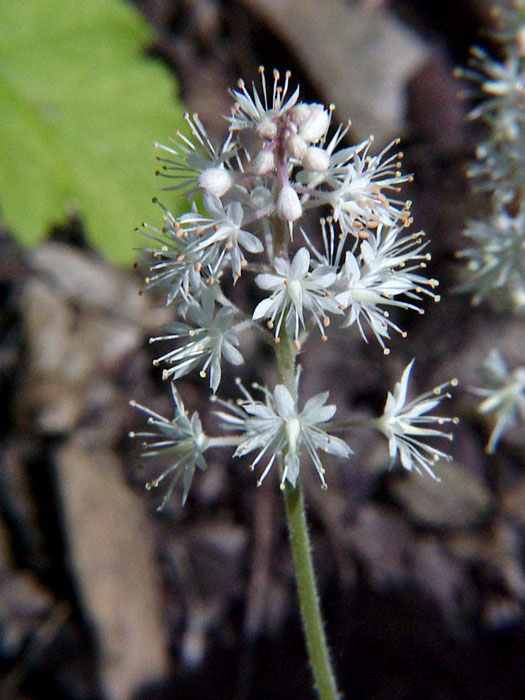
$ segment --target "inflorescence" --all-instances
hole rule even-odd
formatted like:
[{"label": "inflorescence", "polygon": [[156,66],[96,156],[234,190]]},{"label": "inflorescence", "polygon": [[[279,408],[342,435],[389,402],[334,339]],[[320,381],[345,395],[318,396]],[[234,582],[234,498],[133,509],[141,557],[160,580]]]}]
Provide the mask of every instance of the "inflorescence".
[{"label": "inflorescence", "polygon": [[[150,342],[171,344],[154,362],[163,366],[163,378],[174,381],[196,369],[206,377],[228,435],[214,438],[206,435],[196,414],[189,418],[174,388],[175,416],[172,422],[141,406],[155,431],[140,434],[148,446],[145,457],[171,458],[170,466],[152,485],[169,476],[183,480],[185,501],[196,468],[205,469],[204,451],[212,447],[235,447],[235,457],[255,453],[251,466],[263,466],[260,484],[276,461],[280,466],[280,483],[296,485],[302,453],[309,455],[324,488],[326,481],[319,451],[346,458],[352,453],[347,443],[333,435],[336,407],[327,403],[328,391],[309,398],[299,410],[299,370],[291,371],[295,380],[258,388],[261,398],[256,399],[239,383],[242,399],[236,403],[217,399],[223,361],[235,366],[243,364],[242,334],[252,328],[279,353],[286,344],[294,361],[315,327],[325,342],[334,324],[343,335],[355,324],[364,340],[374,337],[386,355],[391,332],[405,336],[397,317],[398,309],[422,313],[426,297],[438,302],[437,281],[425,275],[430,258],[423,232],[409,234],[411,202],[401,197],[401,186],[413,178],[401,173],[402,153],[396,152],[397,140],[372,156],[373,136],[354,146],[344,145],[349,125],[333,126],[333,107],[300,101],[299,88],[292,89],[288,71],[282,80],[277,70],[268,83],[262,67],[260,88],[240,81],[231,93],[233,100],[227,137],[220,147],[213,145],[197,115],[186,117],[190,134],[178,133],[170,146],[159,146],[160,175],[171,180],[167,190],[177,190],[189,199],[189,211],[177,218],[155,198],[164,215],[162,228],[144,225],[143,233],[152,242],[148,250],[153,260],[145,281],[146,289],[157,288],[165,295],[166,305],[174,305],[178,319]],[[424,445],[425,437],[451,437],[427,425],[450,420],[425,415],[439,404],[444,395],[425,395],[405,405],[410,364],[393,394],[389,394],[384,416],[373,424],[389,441],[392,460],[399,454],[404,468],[433,472],[429,465],[445,454]],[[253,310],[237,308],[225,292],[248,274],[261,292]],[[324,215],[312,230],[310,211]]]},{"label": "inflorescence", "polygon": [[[478,102],[470,114],[471,119],[483,121],[488,128],[488,135],[476,148],[476,160],[471,166],[469,172],[477,187],[489,195],[490,209],[484,218],[468,222],[465,232],[470,244],[457,256],[466,261],[467,278],[460,288],[471,293],[475,304],[488,300],[498,309],[516,314],[525,314],[525,206],[523,198],[525,190],[525,0],[515,0],[511,7],[495,7],[494,14],[497,25],[492,37],[500,44],[501,60],[494,59],[485,49],[473,47],[468,69],[458,70],[458,76],[467,78],[475,87],[474,94]],[[480,413],[493,416],[495,424],[487,446],[488,453],[494,452],[503,433],[520,422],[525,422],[524,367],[508,372],[504,358],[494,348],[478,370],[483,386],[473,389],[474,393],[484,398],[477,408]]]}]

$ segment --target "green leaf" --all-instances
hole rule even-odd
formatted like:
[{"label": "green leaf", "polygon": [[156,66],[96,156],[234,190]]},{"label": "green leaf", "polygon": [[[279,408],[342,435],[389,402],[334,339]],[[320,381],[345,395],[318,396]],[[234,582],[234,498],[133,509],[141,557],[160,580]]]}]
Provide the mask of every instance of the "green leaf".
[{"label": "green leaf", "polygon": [[81,216],[90,242],[112,260],[127,265],[135,256],[133,248],[143,245],[133,229],[151,213],[151,195],[159,188],[154,177],[153,141],[166,141],[182,124],[182,109],[176,98],[175,82],[168,70],[157,61],[146,56],[145,51],[152,38],[151,29],[132,7],[119,0],[0,0],[0,216],[25,244],[33,244],[47,235],[51,225],[64,222],[74,213]]}]

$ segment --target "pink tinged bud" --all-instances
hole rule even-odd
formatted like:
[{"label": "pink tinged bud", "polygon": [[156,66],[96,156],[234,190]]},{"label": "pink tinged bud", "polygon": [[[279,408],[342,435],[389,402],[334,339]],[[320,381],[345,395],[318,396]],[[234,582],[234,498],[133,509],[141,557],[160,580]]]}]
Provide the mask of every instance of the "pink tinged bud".
[{"label": "pink tinged bud", "polygon": [[310,111],[310,115],[306,121],[300,126],[299,131],[300,135],[309,143],[317,143],[326,133],[330,123],[330,117],[328,112],[319,104],[309,104]]},{"label": "pink tinged bud", "polygon": [[302,206],[298,196],[294,189],[289,184],[285,184],[278,195],[276,207],[277,212],[280,218],[287,221],[296,221],[302,214]]},{"label": "pink tinged bud", "polygon": [[310,116],[311,111],[310,109],[310,105],[303,103],[299,103],[291,110],[290,117],[291,121],[298,126],[302,125]]},{"label": "pink tinged bud", "polygon": [[325,150],[319,147],[311,146],[302,160],[302,165],[306,170],[314,172],[324,172],[328,169],[330,162],[330,156]]},{"label": "pink tinged bud", "polygon": [[308,146],[306,142],[300,135],[294,135],[287,138],[286,143],[286,147],[290,155],[300,160],[302,160],[306,154],[308,149]]},{"label": "pink tinged bud", "polygon": [[205,191],[218,197],[220,197],[226,193],[231,187],[233,183],[233,178],[231,173],[223,168],[217,167],[213,167],[205,170],[199,175],[198,182],[199,186]]},{"label": "pink tinged bud", "polygon": [[266,149],[261,149],[251,163],[251,171],[257,175],[264,175],[274,170],[276,166],[275,156],[274,152]]},{"label": "pink tinged bud", "polygon": [[276,121],[271,117],[266,115],[259,120],[256,127],[256,132],[260,138],[267,140],[272,140],[276,138],[278,131],[278,127]]}]

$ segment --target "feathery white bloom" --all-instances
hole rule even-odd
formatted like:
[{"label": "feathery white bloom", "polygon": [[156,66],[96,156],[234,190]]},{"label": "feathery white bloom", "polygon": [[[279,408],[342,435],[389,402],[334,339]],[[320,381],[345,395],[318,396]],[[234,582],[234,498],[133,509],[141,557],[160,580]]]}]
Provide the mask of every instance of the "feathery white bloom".
[{"label": "feathery white bloom", "polygon": [[410,471],[414,470],[421,474],[423,469],[435,479],[438,480],[431,467],[441,458],[451,460],[449,455],[426,444],[423,440],[428,437],[441,437],[452,441],[453,435],[428,426],[435,424],[441,426],[449,422],[456,423],[458,419],[426,415],[441,403],[444,398],[450,398],[451,394],[442,391],[448,386],[457,386],[457,379],[443,384],[407,403],[407,391],[410,374],[414,361],[413,359],[404,370],[400,382],[396,383],[393,394],[389,391],[383,415],[374,421],[374,427],[388,438],[391,465],[395,464],[398,454],[403,467]]},{"label": "feathery white bloom", "polygon": [[317,173],[301,172],[297,178],[306,187],[302,206],[311,206],[327,205],[331,207],[333,219],[338,222],[343,232],[357,235],[362,228],[375,226],[379,223],[393,225],[401,219],[407,226],[411,221],[409,210],[411,202],[385,196],[385,192],[399,192],[399,187],[402,183],[413,180],[411,175],[402,175],[400,171],[402,153],[388,154],[393,145],[397,145],[399,141],[393,141],[378,154],[372,157],[369,153],[373,140],[373,136],[356,146],[335,150],[346,133],[348,128],[339,128],[329,144],[324,149],[329,158],[329,166]]},{"label": "feathery white bloom", "polygon": [[234,312],[230,307],[223,307],[215,314],[215,299],[218,291],[214,288],[203,287],[201,291],[201,304],[192,299],[188,305],[187,316],[193,325],[179,322],[164,325],[167,335],[150,338],[150,343],[169,340],[186,339],[185,344],[166,353],[153,362],[157,365],[164,361],[172,367],[163,371],[163,379],[176,380],[190,372],[196,367],[201,366],[200,374],[204,378],[209,370],[209,386],[215,393],[221,381],[221,361],[223,357],[233,365],[240,365],[245,361],[237,348],[239,344],[239,336],[233,328]]},{"label": "feathery white bloom", "polygon": [[146,290],[155,287],[166,291],[166,304],[171,304],[175,299],[179,300],[191,293],[199,292],[201,284],[201,274],[213,279],[219,273],[216,269],[217,255],[213,248],[201,248],[197,229],[183,229],[170,211],[155,198],[153,202],[158,204],[164,211],[162,230],[143,223],[144,230],[139,232],[158,246],[145,249],[152,254],[154,261],[151,265],[149,273],[145,280]]},{"label": "feathery white bloom", "polygon": [[493,349],[479,370],[480,374],[484,381],[484,387],[470,389],[473,393],[484,398],[477,408],[480,413],[494,415],[495,423],[486,449],[489,454],[494,452],[503,433],[508,429],[525,422],[525,367],[519,367],[510,373],[502,356],[497,349]]},{"label": "feathery white bloom", "polygon": [[[422,242],[423,233],[408,235],[402,235],[404,228],[403,224],[395,226],[378,226],[377,230],[361,242],[358,255],[350,251],[346,251],[344,264],[337,282],[337,289],[341,290],[335,297],[339,304],[349,310],[343,326],[350,326],[356,323],[363,338],[367,341],[363,320],[367,323],[386,354],[385,339],[389,338],[389,330],[394,330],[405,337],[406,333],[391,319],[385,307],[399,307],[406,310],[410,309],[422,314],[423,310],[417,304],[406,300],[421,301],[422,295],[426,295],[438,302],[439,298],[433,291],[438,284],[436,280],[423,277],[420,273],[430,258],[429,254],[423,252],[426,244]],[[337,263],[342,253],[340,246],[336,250],[333,245],[327,254],[335,257]]]},{"label": "feathery white bloom", "polygon": [[[160,170],[156,174],[169,179],[175,179],[179,183],[164,189],[169,190],[187,190],[186,195],[197,193],[200,187],[207,189],[206,182],[212,185],[212,191],[216,195],[219,179],[221,183],[219,188],[225,192],[231,187],[234,181],[234,172],[231,168],[230,160],[236,156],[237,150],[230,133],[221,147],[216,148],[210,140],[206,131],[197,114],[183,116],[191,130],[191,139],[178,131],[175,139],[172,139],[172,146],[167,146],[156,143],[155,147],[166,153],[169,157],[157,157],[158,161],[163,164]],[[202,174],[211,171],[211,175],[206,175],[201,182]]]},{"label": "feathery white bloom", "polygon": [[152,431],[135,433],[130,433],[130,437],[136,437],[144,440],[144,447],[146,451],[142,454],[143,458],[159,458],[168,460],[172,463],[160,476],[145,485],[147,489],[156,488],[166,477],[172,477],[167,491],[158,510],[162,510],[169,499],[177,482],[182,478],[183,488],[182,504],[186,501],[196,468],[206,471],[207,465],[203,455],[206,450],[210,445],[210,441],[204,432],[197,411],[189,418],[181,398],[172,383],[172,394],[175,406],[175,415],[171,421],[132,400],[131,405],[148,415],[148,424],[152,427]]},{"label": "feathery white bloom", "polygon": [[234,280],[240,277],[245,263],[245,257],[242,249],[255,254],[263,252],[263,244],[256,235],[242,228],[244,215],[242,204],[238,200],[224,206],[220,199],[212,194],[208,193],[203,196],[203,202],[209,216],[204,216],[195,211],[181,216],[179,222],[184,231],[198,238],[193,248],[197,253],[208,250],[213,251],[213,259],[229,259]]},{"label": "feathery white bloom", "polygon": [[473,304],[478,304],[490,295],[515,311],[525,310],[525,212],[512,217],[503,206],[499,206],[486,221],[471,221],[464,232],[476,245],[461,251],[456,256],[468,259],[468,270],[469,278],[459,289],[474,291]]},{"label": "feathery white bloom", "polygon": [[309,399],[300,412],[289,390],[283,384],[278,384],[271,393],[268,389],[262,389],[266,402],[256,401],[239,382],[244,399],[238,406],[222,403],[230,412],[217,412],[223,420],[225,429],[242,430],[245,434],[233,456],[243,456],[255,451],[259,451],[251,465],[252,470],[261,460],[268,459],[267,464],[258,482],[259,486],[270,470],[277,456],[284,455],[284,468],[281,481],[282,489],[287,481],[295,487],[299,473],[301,452],[307,451],[317,471],[323,487],[326,489],[325,470],[317,453],[318,449],[345,459],[353,452],[344,441],[327,433],[320,425],[331,420],[336,412],[336,405],[325,405],[329,395],[327,391]]},{"label": "feathery white bloom", "polygon": [[270,141],[277,136],[278,128],[277,121],[280,116],[291,109],[296,104],[299,94],[299,87],[297,87],[291,96],[286,100],[291,74],[288,70],[285,74],[284,86],[280,84],[280,75],[277,70],[273,70],[273,87],[271,95],[268,94],[264,69],[261,65],[259,72],[261,78],[262,100],[257,89],[252,83],[253,96],[249,93],[243,80],[238,80],[238,89],[231,92],[235,102],[231,115],[228,119],[231,131],[253,128],[261,138]]},{"label": "feathery white bloom", "polygon": [[262,289],[272,291],[271,296],[263,300],[258,304],[253,313],[253,320],[265,318],[269,319],[269,328],[275,328],[275,338],[279,336],[284,321],[297,342],[300,328],[305,326],[304,312],[312,314],[321,330],[322,337],[326,339],[325,328],[327,324],[327,313],[342,313],[339,304],[330,295],[329,289],[336,279],[336,272],[328,266],[318,266],[310,273],[310,254],[306,248],[302,248],[296,253],[292,263],[279,257],[274,260],[275,274],[265,273],[256,276],[256,283]]}]

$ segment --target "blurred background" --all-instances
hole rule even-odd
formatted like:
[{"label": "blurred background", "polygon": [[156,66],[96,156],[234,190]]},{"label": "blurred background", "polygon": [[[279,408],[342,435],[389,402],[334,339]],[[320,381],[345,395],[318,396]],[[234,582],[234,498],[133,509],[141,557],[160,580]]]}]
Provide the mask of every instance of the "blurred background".
[{"label": "blurred background", "polygon": [[[506,433],[495,456],[484,454],[491,425],[481,422],[468,387],[476,384],[476,368],[496,343],[511,367],[525,360],[523,321],[494,312],[488,305],[472,308],[468,296],[455,294],[465,221],[488,206],[482,195],[472,195],[464,174],[481,129],[464,121],[469,105],[459,99],[453,67],[466,64],[469,48],[491,22],[491,1],[349,0],[135,0],[99,0],[89,4],[4,0],[0,13],[0,162],[0,577],[0,698],[67,700],[275,700],[314,697],[302,639],[280,492],[270,476],[258,491],[245,462],[214,453],[208,472],[198,474],[184,509],[177,494],[161,514],[156,513],[162,493],[143,491],[151,471],[140,468],[138,448],[126,435],[142,426],[142,417],[127,405],[131,397],[169,417],[173,409],[147,340],[172,313],[150,294],[141,297],[142,274],[131,269],[132,250],[145,245],[133,230],[144,219],[159,223],[150,197],[158,194],[169,207],[181,206],[154,176],[152,141],[166,142],[180,125],[182,111],[197,112],[214,140],[223,139],[230,106],[229,90],[239,77],[256,80],[258,65],[292,71],[305,100],[335,104],[337,120],[352,118],[352,141],[375,134],[377,150],[401,135],[405,170],[416,177],[404,194],[413,201],[414,229],[427,231],[433,260],[428,273],[441,281],[442,302],[419,314],[402,315],[408,339],[393,338],[390,357],[355,333],[323,343],[312,337],[302,359],[305,393],[331,389],[330,399],[344,410],[381,412],[386,394],[414,356],[413,393],[458,376],[461,385],[447,411],[461,418],[451,450],[455,461],[439,467],[442,483],[388,468],[387,447],[365,431],[347,437],[356,454],[348,464],[327,464],[328,492],[320,491],[314,475],[305,470],[315,560],[332,652],[344,697],[366,700],[484,700],[521,698],[525,684],[525,572],[525,438],[520,431]],[[177,384],[188,408],[201,410],[206,425],[213,424],[206,386],[193,374]],[[262,380],[272,360],[254,344],[256,359],[242,369],[245,381]],[[234,375],[225,375],[220,395],[235,396]]]}]

